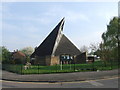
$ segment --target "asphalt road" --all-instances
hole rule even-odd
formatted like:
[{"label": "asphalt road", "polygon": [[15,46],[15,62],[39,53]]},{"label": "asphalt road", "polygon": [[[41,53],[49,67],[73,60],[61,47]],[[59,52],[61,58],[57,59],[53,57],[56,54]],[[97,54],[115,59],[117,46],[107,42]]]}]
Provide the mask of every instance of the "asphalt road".
[{"label": "asphalt road", "polygon": [[120,86],[118,82],[118,77],[112,77],[114,78],[110,78],[95,80],[84,81],[70,82],[62,82],[50,83],[42,82],[44,83],[36,82],[21,82],[7,81],[1,80],[2,84],[2,88],[118,88],[118,86]]}]

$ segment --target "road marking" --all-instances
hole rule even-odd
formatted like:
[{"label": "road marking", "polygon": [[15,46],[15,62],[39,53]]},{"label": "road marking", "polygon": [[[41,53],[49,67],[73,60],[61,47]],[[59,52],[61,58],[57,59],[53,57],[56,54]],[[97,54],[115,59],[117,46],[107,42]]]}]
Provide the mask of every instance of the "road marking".
[{"label": "road marking", "polygon": [[[28,84],[26,83],[31,84],[58,84],[63,83],[61,84],[66,83],[83,83],[88,82],[88,83],[92,81],[97,81],[104,80],[108,80],[113,79],[120,78],[120,77],[111,77],[113,78],[108,78],[102,79],[92,80],[82,81],[78,81],[74,82],[76,81],[72,82],[61,82],[63,81],[59,82],[52,83],[46,82],[22,82],[14,81],[10,81],[0,80],[0,82],[5,82],[18,83],[24,83]],[[99,85],[100,85],[100,84],[99,83]]]},{"label": "road marking", "polygon": [[95,86],[102,86],[104,85],[95,81],[90,81],[87,83],[89,83]]},{"label": "road marking", "polygon": [[10,83],[8,82],[12,83],[16,83],[27,84],[60,84],[58,83],[54,83],[42,82],[24,82],[14,81],[10,81],[2,80],[2,82],[6,82]]}]

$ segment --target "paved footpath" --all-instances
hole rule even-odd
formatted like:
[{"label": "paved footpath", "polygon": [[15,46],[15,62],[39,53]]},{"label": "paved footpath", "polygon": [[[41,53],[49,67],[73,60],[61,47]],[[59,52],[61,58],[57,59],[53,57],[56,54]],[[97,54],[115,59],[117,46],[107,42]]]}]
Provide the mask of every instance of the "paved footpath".
[{"label": "paved footpath", "polygon": [[58,82],[65,81],[63,82],[70,81],[80,81],[89,80],[102,79],[111,77],[118,76],[118,69],[116,70],[102,71],[96,72],[98,71],[86,72],[79,72],[69,73],[65,73],[49,74],[35,74],[25,75],[21,75],[13,73],[6,71],[2,71],[2,79],[5,80],[21,81],[40,82]]}]

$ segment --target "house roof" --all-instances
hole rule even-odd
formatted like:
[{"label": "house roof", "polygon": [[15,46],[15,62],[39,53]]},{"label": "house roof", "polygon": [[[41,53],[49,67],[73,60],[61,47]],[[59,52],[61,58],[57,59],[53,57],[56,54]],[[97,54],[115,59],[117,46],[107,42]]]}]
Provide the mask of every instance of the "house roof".
[{"label": "house roof", "polygon": [[13,52],[12,55],[14,58],[20,58],[25,57],[27,56],[23,53],[19,51],[15,52]]}]

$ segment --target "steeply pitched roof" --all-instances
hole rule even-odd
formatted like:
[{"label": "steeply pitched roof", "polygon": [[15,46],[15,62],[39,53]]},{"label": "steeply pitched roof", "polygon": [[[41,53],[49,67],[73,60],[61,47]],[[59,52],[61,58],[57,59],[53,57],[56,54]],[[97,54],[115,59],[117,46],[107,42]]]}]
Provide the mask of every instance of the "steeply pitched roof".
[{"label": "steeply pitched roof", "polygon": [[79,55],[81,53],[77,47],[63,34],[61,39],[55,52],[55,56],[63,54],[77,55]]},{"label": "steeply pitched roof", "polygon": [[31,56],[31,58],[35,56],[44,56],[51,55],[51,56],[63,54],[67,54],[76,55],[80,54],[80,52],[74,44],[63,34],[62,34],[64,22],[64,17],[59,23],[53,30],[46,38],[40,45],[38,48],[36,48],[34,52]]},{"label": "steeply pitched roof", "polygon": [[53,50],[56,40],[56,39],[60,30],[61,32],[63,29],[64,21],[64,17],[59,23],[53,30],[46,38],[40,45],[38,48],[36,48],[35,52],[30,56],[33,57],[36,55],[38,56],[42,56],[51,55],[53,51]]}]

